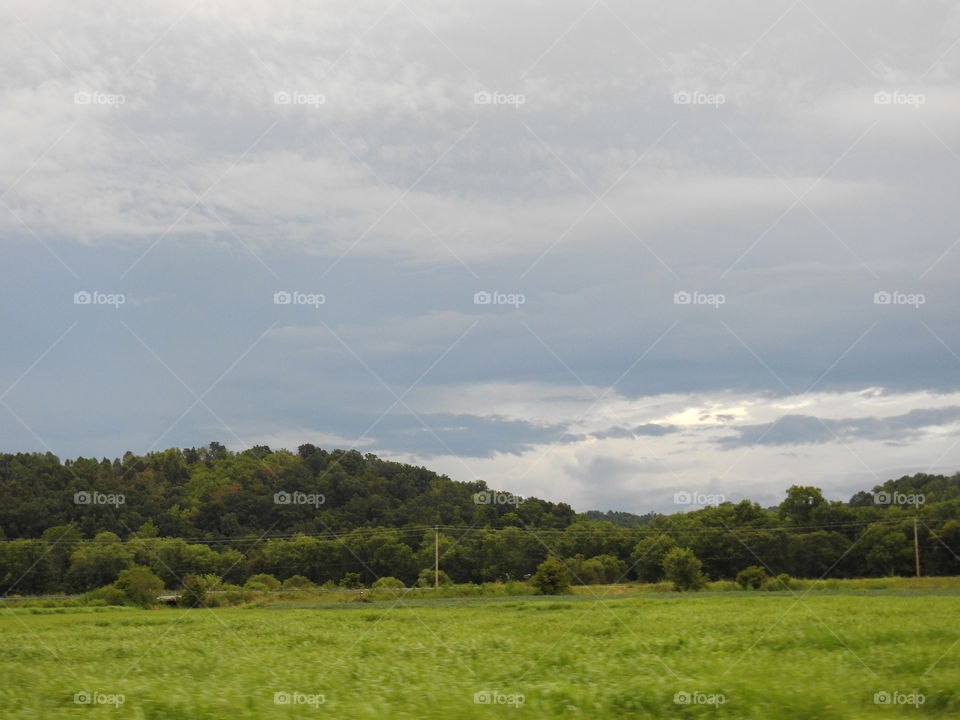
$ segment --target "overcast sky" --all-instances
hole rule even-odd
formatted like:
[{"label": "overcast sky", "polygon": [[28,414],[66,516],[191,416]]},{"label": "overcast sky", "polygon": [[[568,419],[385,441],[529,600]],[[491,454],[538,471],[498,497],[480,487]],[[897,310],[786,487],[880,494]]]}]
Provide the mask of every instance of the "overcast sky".
[{"label": "overcast sky", "polygon": [[960,10],[955,3],[799,0],[647,3],[621,0],[463,3],[429,2],[176,2],[49,4],[6,0],[0,4],[0,283],[0,435],[3,451],[50,450],[65,458],[208,444],[351,447],[586,509],[677,510],[673,493],[693,490],[773,504],[792,483],[818,485],[836,500],[907,472],[958,470],[960,418],[960,222]]}]

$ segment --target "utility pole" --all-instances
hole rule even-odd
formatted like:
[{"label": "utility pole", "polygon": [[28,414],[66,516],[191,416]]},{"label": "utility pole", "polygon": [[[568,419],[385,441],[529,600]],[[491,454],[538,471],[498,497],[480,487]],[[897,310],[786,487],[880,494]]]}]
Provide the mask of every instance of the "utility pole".
[{"label": "utility pole", "polygon": [[438,526],[435,526],[435,588],[439,586],[439,530]]},{"label": "utility pole", "polygon": [[915,577],[919,578],[921,576],[918,537],[918,528],[917,526],[918,520],[915,516],[913,520],[914,542],[915,566]]}]

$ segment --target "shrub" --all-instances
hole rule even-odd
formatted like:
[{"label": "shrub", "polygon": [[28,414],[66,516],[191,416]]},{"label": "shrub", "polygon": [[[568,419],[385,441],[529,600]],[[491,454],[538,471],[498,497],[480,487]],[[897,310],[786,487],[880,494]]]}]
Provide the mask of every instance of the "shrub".
[{"label": "shrub", "polygon": [[767,591],[788,591],[794,588],[794,583],[790,576],[785,573],[781,573],[774,578],[770,578],[765,581],[762,588]]},{"label": "shrub", "polygon": [[301,575],[295,575],[288,578],[283,581],[283,589],[301,589],[314,587],[314,583],[307,578]]},{"label": "shrub", "polygon": [[702,566],[701,562],[689,548],[672,548],[663,558],[663,568],[666,579],[672,582],[676,590],[683,591],[690,590],[694,591],[702,589],[706,585],[707,579],[701,570]]},{"label": "shrub", "polygon": [[374,589],[402,589],[406,587],[404,583],[397,578],[389,576],[379,578],[379,579],[373,583],[371,587]]},{"label": "shrub", "polygon": [[[432,568],[425,568],[418,574],[417,587],[434,587],[435,581],[435,570]],[[440,586],[453,584],[453,582],[444,570],[439,570],[439,582]]]},{"label": "shrub", "polygon": [[340,583],[341,588],[355,589],[363,587],[362,579],[360,573],[346,573]]},{"label": "shrub", "polygon": [[219,603],[208,594],[213,590],[220,588],[221,580],[216,574],[189,574],[183,578],[183,587],[180,599],[180,604],[190,608],[199,605],[215,606]]},{"label": "shrub", "polygon": [[744,589],[758,589],[762,587],[767,578],[766,571],[761,566],[749,566],[737,574],[736,581],[739,586]]},{"label": "shrub", "polygon": [[107,605],[123,605],[128,604],[130,600],[124,591],[113,585],[110,585],[103,588],[103,594],[102,596]]},{"label": "shrub", "polygon": [[708,590],[718,592],[728,592],[740,590],[740,586],[735,581],[725,580],[710,582],[707,587]]},{"label": "shrub", "polygon": [[609,554],[599,555],[586,560],[582,554],[578,554],[563,561],[577,584],[589,585],[614,583],[622,579],[626,573],[627,567],[625,563],[614,556]]},{"label": "shrub", "polygon": [[277,590],[281,588],[281,583],[274,576],[264,573],[263,573],[250,576],[245,584],[245,585],[249,587],[251,583],[259,584],[270,590]]},{"label": "shrub", "polygon": [[157,596],[164,591],[164,582],[148,568],[138,565],[121,571],[113,586],[122,593],[131,602],[141,607],[151,606],[157,604]]},{"label": "shrub", "polygon": [[536,589],[539,594],[550,595],[564,594],[570,592],[570,576],[565,566],[552,556],[539,565],[530,582]]}]

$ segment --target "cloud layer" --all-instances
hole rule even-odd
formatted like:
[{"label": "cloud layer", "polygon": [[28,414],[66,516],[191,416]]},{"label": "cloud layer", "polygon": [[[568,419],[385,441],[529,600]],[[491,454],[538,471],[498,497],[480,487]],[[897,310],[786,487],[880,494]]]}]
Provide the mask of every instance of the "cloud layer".
[{"label": "cloud layer", "polygon": [[[335,2],[321,12],[291,2],[86,4],[56,9],[17,0],[0,8],[0,134],[0,236],[4,251],[0,426],[5,448],[105,455],[206,442],[346,445],[440,467],[461,480],[480,475],[497,486],[590,507],[663,508],[676,488],[776,499],[791,482],[819,483],[838,497],[899,472],[956,468],[960,324],[955,313],[960,236],[955,190],[960,172],[960,10],[940,1],[903,4],[796,2],[675,3],[655,8],[626,2],[488,3],[468,8],[427,2]],[[124,296],[123,305],[74,303],[77,292]]]}]

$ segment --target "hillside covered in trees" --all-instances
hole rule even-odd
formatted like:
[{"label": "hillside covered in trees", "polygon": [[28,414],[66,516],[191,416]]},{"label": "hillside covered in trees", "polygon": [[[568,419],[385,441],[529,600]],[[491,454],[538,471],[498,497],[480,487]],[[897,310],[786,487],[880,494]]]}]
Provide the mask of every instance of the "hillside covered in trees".
[{"label": "hillside covered in trees", "polygon": [[769,572],[809,578],[911,575],[914,569],[913,530],[916,517],[923,574],[960,575],[960,476],[917,475],[891,480],[844,502],[828,501],[816,487],[792,486],[779,506],[767,510],[748,500],[668,515],[594,512],[578,515],[567,505],[491,491],[483,481],[457,482],[428,470],[350,451],[325,451],[309,444],[292,453],[258,446],[237,454],[213,442],[206,448],[173,449],[114,460],[79,459],[62,462],[51,454],[0,454],[0,590],[4,595],[89,590],[112,582],[120,572],[135,565],[147,566],[173,588],[188,574],[215,573],[236,584],[259,572],[285,579],[296,575],[320,583],[393,576],[410,584],[432,564],[437,541],[444,573],[458,583],[522,578],[550,555],[562,559],[579,582],[660,581],[664,556],[673,546],[691,549],[711,579],[731,579],[748,566],[763,565]]}]

